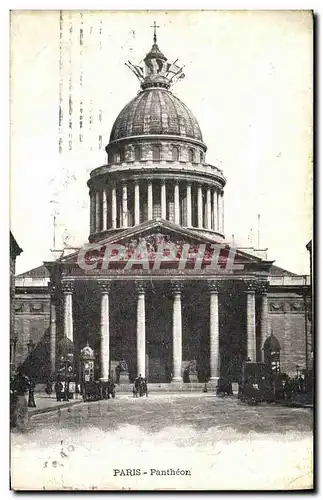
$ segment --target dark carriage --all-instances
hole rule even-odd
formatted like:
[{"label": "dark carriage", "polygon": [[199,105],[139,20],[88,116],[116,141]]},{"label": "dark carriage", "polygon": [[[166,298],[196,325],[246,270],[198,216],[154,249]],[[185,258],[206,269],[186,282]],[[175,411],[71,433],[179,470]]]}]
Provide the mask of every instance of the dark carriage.
[{"label": "dark carriage", "polygon": [[133,397],[141,397],[145,395],[147,398],[148,396],[148,388],[147,383],[145,379],[139,379],[139,378],[134,381],[133,390]]},{"label": "dark carriage", "polygon": [[110,399],[111,396],[114,400],[116,393],[116,389],[115,385],[113,381],[109,380],[110,381],[100,381],[100,391],[101,399]]},{"label": "dark carriage", "polygon": [[101,393],[100,386],[99,382],[95,381],[89,381],[83,383],[82,392],[83,400],[86,401],[97,401],[101,399]]},{"label": "dark carriage", "polygon": [[254,362],[245,362],[243,365],[241,380],[239,384],[239,391],[238,396],[242,402],[252,405],[262,402],[272,402],[275,398],[274,396],[272,376],[270,369],[266,363]]}]

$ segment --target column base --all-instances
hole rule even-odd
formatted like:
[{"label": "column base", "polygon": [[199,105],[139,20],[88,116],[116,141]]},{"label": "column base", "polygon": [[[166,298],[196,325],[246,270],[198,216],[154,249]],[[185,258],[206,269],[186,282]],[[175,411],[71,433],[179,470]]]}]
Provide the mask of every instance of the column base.
[{"label": "column base", "polygon": [[183,381],[182,377],[173,377],[171,381],[171,383],[183,383]]},{"label": "column base", "polygon": [[218,383],[218,381],[220,377],[211,377],[208,381],[206,385],[209,390],[216,390]]}]

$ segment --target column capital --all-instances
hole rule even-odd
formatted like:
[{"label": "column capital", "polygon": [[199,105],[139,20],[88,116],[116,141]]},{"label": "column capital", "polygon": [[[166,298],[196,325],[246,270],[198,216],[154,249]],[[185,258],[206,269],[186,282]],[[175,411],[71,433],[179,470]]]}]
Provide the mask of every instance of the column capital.
[{"label": "column capital", "polygon": [[135,286],[137,293],[138,294],[144,294],[148,286],[148,283],[144,281],[137,281],[135,282]]},{"label": "column capital", "polygon": [[101,294],[108,294],[110,290],[111,286],[111,281],[99,281],[98,284],[99,288],[101,292]]},{"label": "column capital", "polygon": [[62,292],[65,294],[72,294],[74,290],[74,283],[72,282],[62,282]]},{"label": "column capital", "polygon": [[174,282],[171,282],[171,288],[173,295],[176,295],[181,294],[182,291],[184,287],[184,282],[182,281],[178,281]]},{"label": "column capital", "polygon": [[257,291],[261,294],[267,294],[268,292],[269,286],[269,282],[265,281],[267,282],[262,281],[264,282],[258,282],[257,285]]},{"label": "column capital", "polygon": [[247,293],[255,293],[257,289],[257,282],[252,280],[246,280],[245,283],[245,288]]},{"label": "column capital", "polygon": [[221,286],[220,282],[218,281],[208,281],[207,284],[208,284],[208,288],[210,293],[219,293]]}]

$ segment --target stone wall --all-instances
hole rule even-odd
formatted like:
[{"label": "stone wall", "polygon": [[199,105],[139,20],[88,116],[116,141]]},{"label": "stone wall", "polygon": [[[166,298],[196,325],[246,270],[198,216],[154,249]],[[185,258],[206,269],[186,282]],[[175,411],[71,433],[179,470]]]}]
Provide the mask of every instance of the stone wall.
[{"label": "stone wall", "polygon": [[46,293],[42,294],[40,293],[22,294],[16,293],[15,306],[15,329],[17,340],[15,355],[15,364],[23,369],[29,375],[33,377],[38,381],[46,381],[50,371],[49,342],[50,316],[50,296]]},{"label": "stone wall", "polygon": [[[303,297],[296,293],[286,291],[279,293],[269,293],[268,298],[269,320],[269,333],[272,332],[279,341],[281,346],[281,371],[295,376],[296,370],[296,365],[299,365],[300,369],[304,369],[306,365],[305,354],[305,310]],[[308,321],[308,335],[310,335],[310,324]]]}]

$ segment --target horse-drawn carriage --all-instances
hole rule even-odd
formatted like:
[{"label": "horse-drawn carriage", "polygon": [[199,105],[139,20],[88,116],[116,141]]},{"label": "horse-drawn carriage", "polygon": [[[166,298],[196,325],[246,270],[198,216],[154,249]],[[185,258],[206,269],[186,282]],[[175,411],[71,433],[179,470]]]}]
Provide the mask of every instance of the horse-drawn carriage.
[{"label": "horse-drawn carriage", "polygon": [[110,399],[110,397],[115,398],[116,391],[115,388],[115,384],[110,380],[105,382],[101,381],[89,381],[83,383],[82,391],[83,401],[96,401],[104,399]]},{"label": "horse-drawn carriage", "polygon": [[267,364],[258,362],[245,362],[243,365],[242,376],[239,385],[239,389],[238,396],[242,402],[252,405],[262,402],[272,402],[275,398],[273,388],[272,374]]},{"label": "horse-drawn carriage", "polygon": [[133,397],[141,397],[145,395],[148,397],[148,388],[147,383],[145,379],[141,377],[137,377],[134,382],[133,389]]}]

